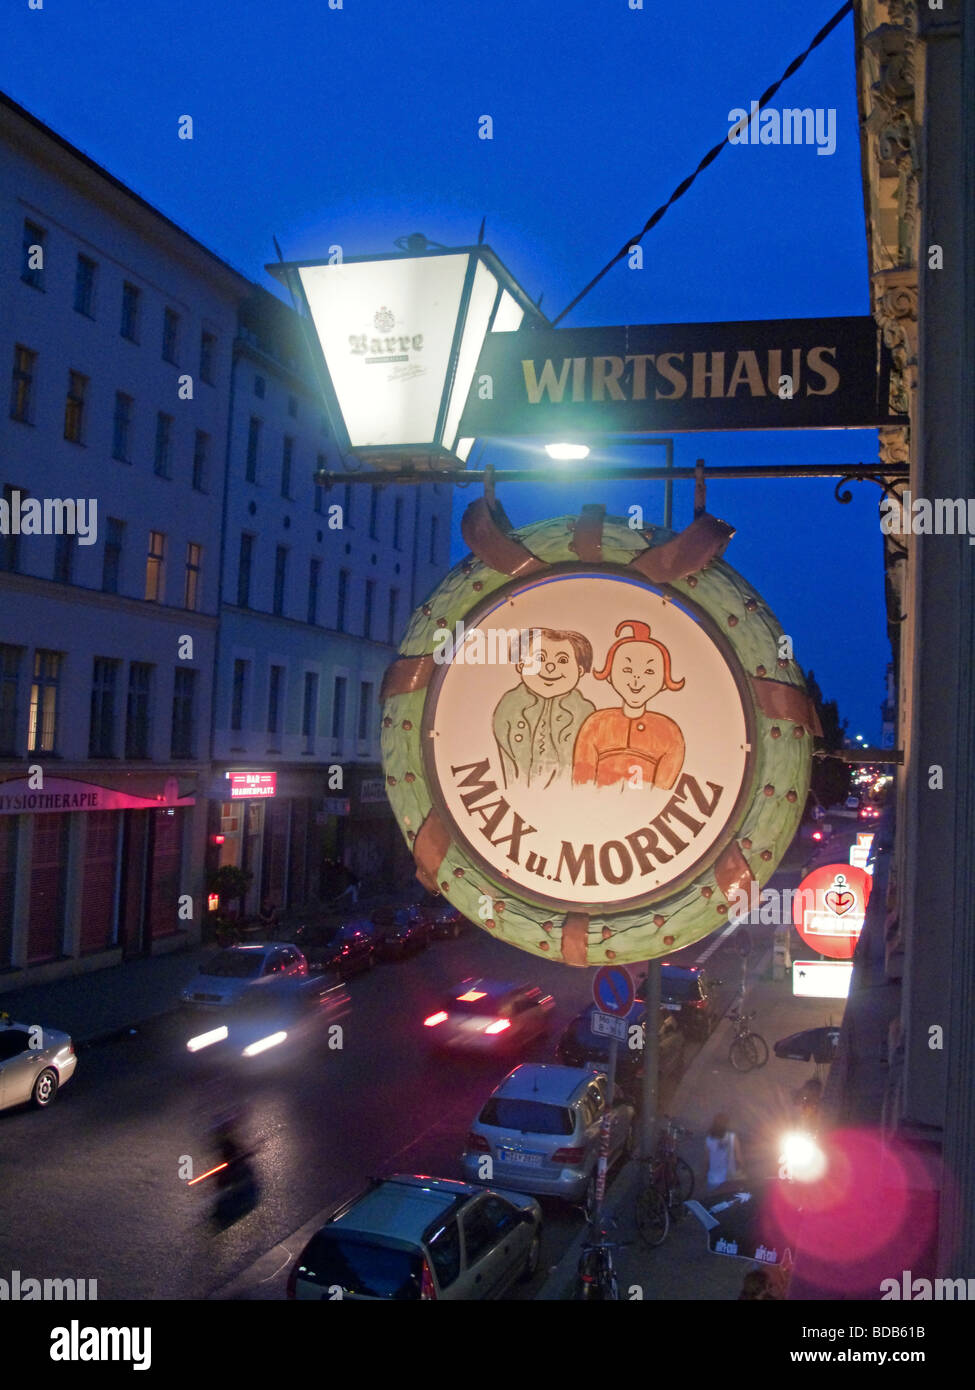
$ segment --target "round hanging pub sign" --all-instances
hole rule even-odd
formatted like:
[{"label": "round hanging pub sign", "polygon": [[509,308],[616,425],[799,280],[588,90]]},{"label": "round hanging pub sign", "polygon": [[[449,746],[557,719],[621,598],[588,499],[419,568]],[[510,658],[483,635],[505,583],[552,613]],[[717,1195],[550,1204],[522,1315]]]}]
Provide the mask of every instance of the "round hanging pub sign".
[{"label": "round hanging pub sign", "polygon": [[732,529],[704,515],[683,533],[635,531],[596,508],[514,532],[484,499],[469,507],[463,530],[474,554],[454,569],[414,617],[383,687],[383,760],[389,799],[416,860],[419,878],[476,923],[525,950],[581,965],[650,959],[691,943],[720,925],[739,891],[767,881],[793,837],[807,794],[815,715],[787,640],[761,598],[718,557]]}]

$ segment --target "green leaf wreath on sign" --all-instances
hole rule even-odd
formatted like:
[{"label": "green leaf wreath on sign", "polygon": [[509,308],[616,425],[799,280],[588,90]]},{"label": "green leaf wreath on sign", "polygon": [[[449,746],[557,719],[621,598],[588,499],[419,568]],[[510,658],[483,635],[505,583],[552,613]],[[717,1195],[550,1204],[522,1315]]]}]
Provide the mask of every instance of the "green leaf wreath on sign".
[{"label": "green leaf wreath on sign", "polygon": [[719,557],[734,531],[706,514],[679,535],[655,527],[637,532],[599,507],[512,531],[499,507],[480,498],[466,512],[462,530],[471,550],[415,614],[383,685],[383,763],[388,796],[425,886],[449,899],[471,921],[523,950],[582,966],[645,960],[685,947],[721,925],[737,892],[768,881],[795,834],[804,809],[818,723],[799,668],[773,614],[749,584]]}]

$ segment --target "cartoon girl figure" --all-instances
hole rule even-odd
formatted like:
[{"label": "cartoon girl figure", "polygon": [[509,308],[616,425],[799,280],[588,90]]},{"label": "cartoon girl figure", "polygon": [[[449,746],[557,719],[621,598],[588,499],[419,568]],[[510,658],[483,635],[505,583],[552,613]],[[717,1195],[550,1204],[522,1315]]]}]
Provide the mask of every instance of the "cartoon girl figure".
[{"label": "cartoon girl figure", "polygon": [[619,623],[603,669],[591,673],[598,681],[608,679],[622,701],[622,707],[597,710],[586,719],[579,732],[574,751],[573,783],[594,783],[599,786],[630,784],[635,766],[640,769],[645,783],[667,789],[673,786],[684,762],[685,744],[680,727],[667,716],[647,710],[648,703],[663,690],[680,691],[686,681],[672,679],[670,653],[664,645],[651,637],[648,624],[634,620]]}]

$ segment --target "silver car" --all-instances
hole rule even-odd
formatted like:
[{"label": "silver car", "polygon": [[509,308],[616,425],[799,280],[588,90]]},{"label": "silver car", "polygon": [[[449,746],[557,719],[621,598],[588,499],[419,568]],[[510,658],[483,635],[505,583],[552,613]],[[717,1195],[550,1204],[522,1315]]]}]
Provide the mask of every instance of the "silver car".
[{"label": "silver car", "polygon": [[71,1078],[78,1063],[70,1035],[63,1032],[35,1025],[10,1022],[0,1025],[0,1110],[30,1101],[39,1108],[45,1108],[53,1102],[59,1088]]},{"label": "silver car", "polygon": [[295,945],[276,943],[255,943],[229,947],[219,951],[200,966],[198,975],[181,991],[180,1001],[197,1009],[224,1009],[239,1002],[243,995],[270,982],[290,976],[308,976],[308,964],[304,955]]},{"label": "silver car", "polygon": [[585,1202],[588,1211],[594,1205],[601,1122],[608,1109],[611,1124],[609,1160],[610,1164],[629,1150],[634,1109],[617,1095],[611,1102],[606,1071],[596,1067],[579,1068],[544,1064],[521,1064],[498,1085],[471,1126],[462,1160],[466,1176],[473,1182],[495,1182],[508,1189],[562,1198],[572,1203]]},{"label": "silver car", "polygon": [[537,1270],[540,1252],[541,1209],[533,1199],[496,1189],[489,1190],[452,1180],[404,1174],[373,1181],[366,1191],[343,1207],[312,1237],[288,1275],[287,1297],[306,1300],[483,1300],[500,1298],[518,1278],[530,1279]]}]

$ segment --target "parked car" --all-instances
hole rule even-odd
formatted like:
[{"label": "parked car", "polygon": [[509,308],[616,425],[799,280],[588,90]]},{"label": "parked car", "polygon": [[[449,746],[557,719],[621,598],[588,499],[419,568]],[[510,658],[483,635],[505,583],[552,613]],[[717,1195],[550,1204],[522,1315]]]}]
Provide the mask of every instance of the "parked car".
[{"label": "parked car", "polygon": [[400,1174],[384,1180],[374,1179],[366,1190],[340,1209],[308,1242],[288,1276],[288,1298],[334,1300],[338,1290],[342,1300],[475,1300],[500,1298],[518,1278],[530,1279],[538,1268],[542,1214],[537,1202],[516,1193],[439,1178]]},{"label": "parked car", "polygon": [[328,1041],[328,1027],[347,1015],[350,1008],[350,996],[339,976],[333,973],[329,976],[319,975],[277,977],[260,990],[247,992],[217,1018],[206,1019],[207,1027],[193,1032],[186,1042],[186,1050],[196,1058],[194,1066],[207,1070],[214,1066],[222,1072],[230,1065],[249,1071],[282,1062],[306,1061],[311,1050]]},{"label": "parked car", "polygon": [[256,943],[231,946],[218,952],[200,965],[198,975],[182,990],[180,998],[183,1003],[201,1009],[224,1009],[237,1002],[244,993],[263,986],[270,980],[287,976],[305,977],[308,973],[308,963],[302,951],[293,945],[277,943]]},{"label": "parked car", "polygon": [[[581,1067],[594,1064],[603,1067],[608,1065],[611,1038],[592,1032],[592,1022],[596,1009],[591,1005],[568,1024],[557,1045],[556,1055],[559,1062],[569,1067]],[[626,1017],[627,1039],[620,1042],[617,1052],[616,1079],[628,1099],[638,1102],[642,1085],[646,1011],[645,1006],[637,1000]],[[666,1078],[673,1076],[682,1067],[685,1048],[685,1034],[670,1011],[661,1008],[658,1021],[659,1077]]]},{"label": "parked car", "polygon": [[469,977],[455,988],[438,1009],[426,1017],[423,1026],[430,1030],[433,1045],[439,1048],[493,1052],[517,1048],[537,1037],[549,1027],[554,998],[536,986]]},{"label": "parked car", "polygon": [[75,1073],[77,1059],[71,1038],[67,1033],[49,1028],[10,1021],[0,1025],[0,1111],[29,1101],[39,1108],[45,1108],[53,1102],[58,1091]]},{"label": "parked car", "polygon": [[311,922],[300,924],[290,929],[289,936],[305,953],[311,971],[325,973],[336,971],[345,979],[361,971],[371,969],[376,961],[376,934],[370,919],[356,919],[337,924]]},{"label": "parked car", "polygon": [[376,913],[372,919],[375,932],[375,944],[377,953],[381,959],[398,959],[415,954],[427,946],[429,939],[428,923],[420,910],[414,907],[396,909],[387,916]]},{"label": "parked car", "polygon": [[494,1179],[503,1187],[534,1194],[556,1196],[573,1203],[585,1202],[588,1215],[593,1213],[601,1122],[608,1107],[611,1121],[609,1162],[613,1162],[629,1150],[635,1109],[618,1094],[610,1099],[608,1077],[603,1069],[569,1067],[547,1064],[520,1064],[496,1087],[472,1124],[462,1157],[465,1176],[478,1182],[484,1156],[491,1156]]},{"label": "parked car", "polygon": [[440,906],[435,907],[430,911],[429,930],[431,939],[457,939],[467,925],[467,919],[454,907],[450,903],[442,902]]},{"label": "parked car", "polygon": [[[676,965],[665,961],[661,966],[661,1007],[674,1015],[688,1038],[701,1041],[708,1037],[720,1018],[715,988],[722,981],[711,978],[702,967]],[[636,991],[636,999],[646,999],[646,975],[640,978]]]}]

